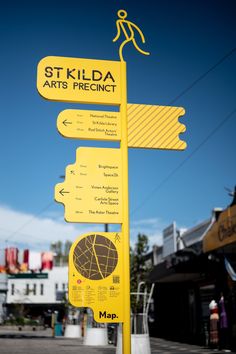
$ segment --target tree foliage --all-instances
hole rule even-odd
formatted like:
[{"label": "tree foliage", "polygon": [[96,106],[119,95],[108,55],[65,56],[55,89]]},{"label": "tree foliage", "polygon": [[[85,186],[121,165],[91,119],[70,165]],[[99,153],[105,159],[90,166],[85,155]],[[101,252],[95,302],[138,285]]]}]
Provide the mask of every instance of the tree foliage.
[{"label": "tree foliage", "polygon": [[[137,238],[137,242],[135,244],[133,248],[130,248],[130,285],[131,293],[136,292],[138,288],[138,284],[143,281],[146,282],[147,280],[147,276],[150,270],[148,266],[147,267],[146,259],[145,257],[148,252],[149,248],[149,242],[148,238],[149,237],[144,234],[138,234]],[[131,298],[131,306],[133,311],[135,312],[139,309],[137,309],[138,304],[135,304],[135,300],[133,296]]]},{"label": "tree foliage", "polygon": [[72,242],[68,240],[67,239],[64,243],[61,241],[54,242],[50,244],[50,249],[54,254],[54,258],[56,265],[61,265],[66,264],[68,263],[68,259],[70,248],[72,244]]}]

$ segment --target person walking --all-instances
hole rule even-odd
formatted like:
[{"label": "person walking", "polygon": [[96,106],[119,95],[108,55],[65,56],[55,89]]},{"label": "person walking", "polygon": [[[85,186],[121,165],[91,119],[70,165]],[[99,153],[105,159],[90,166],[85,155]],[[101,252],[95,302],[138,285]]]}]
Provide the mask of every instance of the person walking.
[{"label": "person walking", "polygon": [[225,306],[224,298],[223,293],[221,293],[221,297],[219,301],[220,318],[219,329],[219,340],[220,350],[222,350],[226,352],[230,352],[230,351],[228,347],[228,320],[226,311]]},{"label": "person walking", "polygon": [[214,299],[212,300],[209,305],[210,313],[210,321],[209,328],[210,326],[209,337],[209,344],[210,348],[214,349],[218,349],[219,343],[219,319],[218,306]]}]

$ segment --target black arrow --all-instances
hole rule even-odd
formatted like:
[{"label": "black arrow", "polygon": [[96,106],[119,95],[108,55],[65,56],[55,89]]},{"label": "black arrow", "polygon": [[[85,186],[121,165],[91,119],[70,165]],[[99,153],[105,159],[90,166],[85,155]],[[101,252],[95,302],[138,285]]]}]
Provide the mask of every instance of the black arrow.
[{"label": "black arrow", "polygon": [[67,191],[64,191],[64,187],[63,189],[58,192],[60,193],[63,197],[65,193],[71,193]]},{"label": "black arrow", "polygon": [[73,123],[69,121],[68,122],[66,118],[62,123],[66,126],[70,124],[71,124]]}]

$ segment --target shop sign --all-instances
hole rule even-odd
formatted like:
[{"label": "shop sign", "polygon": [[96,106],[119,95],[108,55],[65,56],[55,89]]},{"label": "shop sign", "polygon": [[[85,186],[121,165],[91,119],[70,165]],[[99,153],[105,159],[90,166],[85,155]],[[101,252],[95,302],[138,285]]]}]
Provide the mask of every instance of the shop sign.
[{"label": "shop sign", "polygon": [[18,273],[16,274],[8,274],[8,279],[48,279],[48,273]]},{"label": "shop sign", "polygon": [[221,212],[218,219],[212,226],[205,236],[203,240],[203,248],[204,252],[208,252],[212,250],[220,248],[232,243],[236,242],[236,205],[234,205]]}]

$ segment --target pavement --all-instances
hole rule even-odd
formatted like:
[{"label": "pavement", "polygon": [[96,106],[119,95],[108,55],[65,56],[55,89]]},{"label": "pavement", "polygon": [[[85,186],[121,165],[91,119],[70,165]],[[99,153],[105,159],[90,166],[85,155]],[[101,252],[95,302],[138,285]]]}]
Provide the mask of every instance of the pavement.
[{"label": "pavement", "polygon": [[[51,329],[36,331],[22,331],[5,329],[0,327],[0,353],[3,354],[79,354],[116,354],[116,347],[112,345],[102,346],[85,346],[82,339],[72,339],[61,337],[53,338]],[[168,341],[158,338],[150,338],[151,354],[156,354],[160,353],[165,354],[188,354],[193,353],[197,354],[224,353],[224,351],[212,350],[198,346]]]},{"label": "pavement", "polygon": [[168,341],[158,338],[150,338],[151,350],[151,354],[155,354],[159,353],[166,354],[173,354],[171,353],[180,354],[188,354],[192,353],[199,354],[208,354],[213,353],[215,354],[224,353],[227,351],[214,350],[194,345],[191,345],[183,343]]}]

